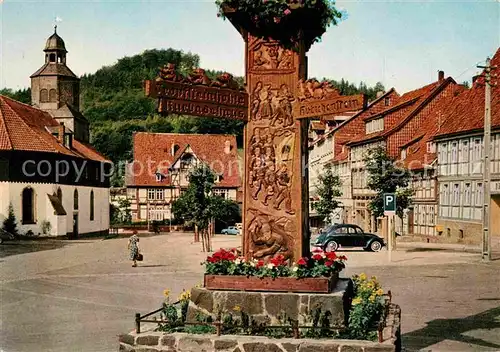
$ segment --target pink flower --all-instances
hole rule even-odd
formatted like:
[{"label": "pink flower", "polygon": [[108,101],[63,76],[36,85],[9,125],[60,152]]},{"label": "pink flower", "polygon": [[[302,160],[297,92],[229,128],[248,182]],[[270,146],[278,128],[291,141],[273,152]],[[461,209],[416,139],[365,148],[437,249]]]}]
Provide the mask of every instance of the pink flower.
[{"label": "pink flower", "polygon": [[276,17],[274,17],[274,21],[275,23],[279,23],[280,22],[280,18]]},{"label": "pink flower", "polygon": [[287,15],[291,14],[291,10],[290,9],[286,9],[284,12],[285,15]]},{"label": "pink flower", "polygon": [[325,264],[325,266],[330,267],[334,264],[333,263],[332,261],[326,261]]}]

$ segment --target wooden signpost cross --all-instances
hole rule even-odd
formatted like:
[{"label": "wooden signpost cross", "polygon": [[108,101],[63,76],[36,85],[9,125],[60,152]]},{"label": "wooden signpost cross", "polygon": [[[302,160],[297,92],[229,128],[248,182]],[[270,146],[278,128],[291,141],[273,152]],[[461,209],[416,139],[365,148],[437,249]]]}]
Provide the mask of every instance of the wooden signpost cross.
[{"label": "wooden signpost cross", "polygon": [[246,257],[266,260],[281,254],[287,259],[296,260],[309,252],[308,212],[309,208],[307,159],[308,139],[307,119],[363,109],[365,105],[364,95],[343,96],[326,82],[307,80],[306,50],[304,45],[297,51],[284,49],[277,41],[258,39],[241,30],[246,43],[246,92],[240,90],[230,74],[224,73],[215,80],[210,80],[202,69],[196,69],[187,77],[178,75],[173,64],[164,65],[156,81],[145,81],[146,95],[158,99],[158,110],[160,114],[180,114],[241,120],[246,122],[244,133],[245,165],[244,169],[243,238],[243,250]]}]

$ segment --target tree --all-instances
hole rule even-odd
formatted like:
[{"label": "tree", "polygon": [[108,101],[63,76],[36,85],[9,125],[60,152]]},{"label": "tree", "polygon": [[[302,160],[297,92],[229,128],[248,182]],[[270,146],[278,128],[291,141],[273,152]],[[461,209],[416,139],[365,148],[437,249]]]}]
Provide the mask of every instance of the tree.
[{"label": "tree", "polygon": [[338,208],[339,202],[335,198],[341,197],[342,193],[340,189],[341,183],[339,176],[333,174],[331,167],[328,165],[325,169],[324,173],[318,176],[318,181],[315,187],[320,200],[312,202],[312,208],[318,212],[318,214],[324,218],[325,223],[331,223],[331,216],[334,209]]},{"label": "tree", "polygon": [[29,105],[31,104],[31,90],[30,88],[20,89],[16,91],[13,90],[8,88],[2,88],[4,89],[0,89],[0,95],[3,95],[11,98],[12,99],[16,100]]},{"label": "tree", "polygon": [[378,147],[369,151],[365,159],[368,176],[367,185],[369,189],[377,192],[375,197],[369,204],[369,209],[375,217],[383,216],[384,212],[383,201],[383,197],[384,193],[396,193],[396,213],[399,217],[403,218],[403,211],[410,206],[413,194],[413,190],[409,189],[408,186],[411,176],[409,171],[402,166],[397,165],[396,161],[387,155],[384,147]]},{"label": "tree", "polygon": [[172,205],[172,211],[176,219],[195,226],[195,231],[201,234],[202,247],[204,251],[211,251],[211,242],[208,233],[209,224],[216,218],[226,219],[233,217],[237,204],[231,201],[226,200],[218,196],[214,196],[212,191],[215,183],[215,176],[213,172],[207,165],[202,163],[191,171],[189,177],[189,185],[187,189]]},{"label": "tree", "polygon": [[4,220],[2,229],[8,233],[14,235],[18,235],[17,222],[12,204],[10,202],[8,209],[8,217]]}]

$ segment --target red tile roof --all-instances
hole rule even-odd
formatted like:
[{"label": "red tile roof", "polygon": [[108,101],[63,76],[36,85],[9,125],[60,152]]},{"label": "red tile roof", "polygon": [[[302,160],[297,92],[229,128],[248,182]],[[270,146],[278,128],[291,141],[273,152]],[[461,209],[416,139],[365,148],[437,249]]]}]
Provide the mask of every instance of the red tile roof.
[{"label": "red tile roof", "polygon": [[67,148],[58,141],[47,129],[59,126],[59,123],[48,113],[4,96],[0,95],[0,150],[9,150],[32,151],[47,152],[56,153],[103,162],[108,160],[94,149],[90,146],[78,141],[74,140],[72,149]]},{"label": "red tile roof", "polygon": [[363,119],[366,120],[371,118],[382,117],[384,118],[384,130],[379,132],[367,134],[365,132],[361,133],[355,138],[349,141],[348,145],[369,143],[375,140],[384,138],[402,127],[413,117],[415,113],[423,107],[433,95],[445,87],[445,86],[454,81],[450,78],[443,81],[438,81],[404,94],[400,97],[389,107],[375,114],[369,115]]},{"label": "red tile roof", "polygon": [[[131,169],[133,176],[127,178],[127,186],[172,186],[169,174],[169,169],[180,157],[189,146],[196,157],[210,166],[214,172],[222,174],[222,179],[216,187],[236,188],[241,186],[241,175],[236,141],[236,137],[232,135],[188,134],[154,133],[134,133],[133,142],[134,163]],[[167,177],[160,181],[156,180],[156,171]],[[224,152],[227,140],[231,146],[229,153]],[[179,148],[173,156],[172,149],[175,144]]]},{"label": "red tile roof", "polygon": [[[475,83],[472,88],[461,94],[455,100],[453,106],[443,114],[444,122],[436,133],[436,136],[464,133],[469,131],[480,130],[484,128],[484,119],[485,97],[484,78],[480,77]],[[500,127],[500,80],[497,78],[492,78],[492,83],[496,83],[491,89],[491,124],[493,128]],[[500,47],[495,54],[491,61],[491,65],[498,68],[491,73],[498,75],[500,71]]]},{"label": "red tile roof", "polygon": [[365,131],[365,125],[364,121],[367,117],[375,115],[382,111],[388,109],[385,105],[385,98],[390,98],[392,102],[390,106],[393,106],[393,102],[399,100],[399,95],[393,87],[391,89],[369,104],[365,110],[360,111],[333,130],[334,136],[334,155],[333,162],[347,160],[349,154],[348,149],[341,147]]},{"label": "red tile roof", "polygon": [[420,127],[418,136],[404,145],[399,147],[407,149],[404,165],[411,171],[421,170],[433,163],[436,158],[436,153],[428,151],[427,146],[429,142],[432,142],[433,137],[437,134],[442,126],[442,124],[445,120],[444,113],[453,109],[457,101],[469,91],[464,87],[460,85],[456,85],[453,89],[453,94],[445,99],[442,100],[435,105]]}]

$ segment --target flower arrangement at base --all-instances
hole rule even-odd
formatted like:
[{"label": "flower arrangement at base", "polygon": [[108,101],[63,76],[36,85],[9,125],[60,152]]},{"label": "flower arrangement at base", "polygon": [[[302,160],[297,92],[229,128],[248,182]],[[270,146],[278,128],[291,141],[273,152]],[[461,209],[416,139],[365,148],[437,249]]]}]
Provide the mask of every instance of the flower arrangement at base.
[{"label": "flower arrangement at base", "polygon": [[376,277],[368,278],[363,272],[362,274],[353,276],[354,290],[354,297],[352,301],[352,306],[350,311],[348,328],[349,334],[349,338],[375,340],[377,336],[377,326],[383,313],[385,302],[384,293]]},{"label": "flower arrangement at base", "polygon": [[308,49],[314,42],[319,41],[329,25],[338,23],[343,16],[335,7],[335,1],[331,0],[216,0],[219,17],[227,18],[252,35],[259,38],[277,40],[284,48],[295,49],[302,38]]},{"label": "flower arrangement at base", "polygon": [[226,275],[266,277],[275,278],[281,277],[306,278],[329,278],[338,273],[345,268],[345,261],[348,259],[344,256],[337,256],[334,252],[326,253],[319,250],[314,251],[310,259],[305,257],[299,259],[296,263],[290,264],[281,254],[267,261],[253,259],[248,261],[243,257],[237,255],[236,249],[229,250],[221,249],[211,256],[207,257],[206,261],[201,264],[205,266],[205,275]]}]

